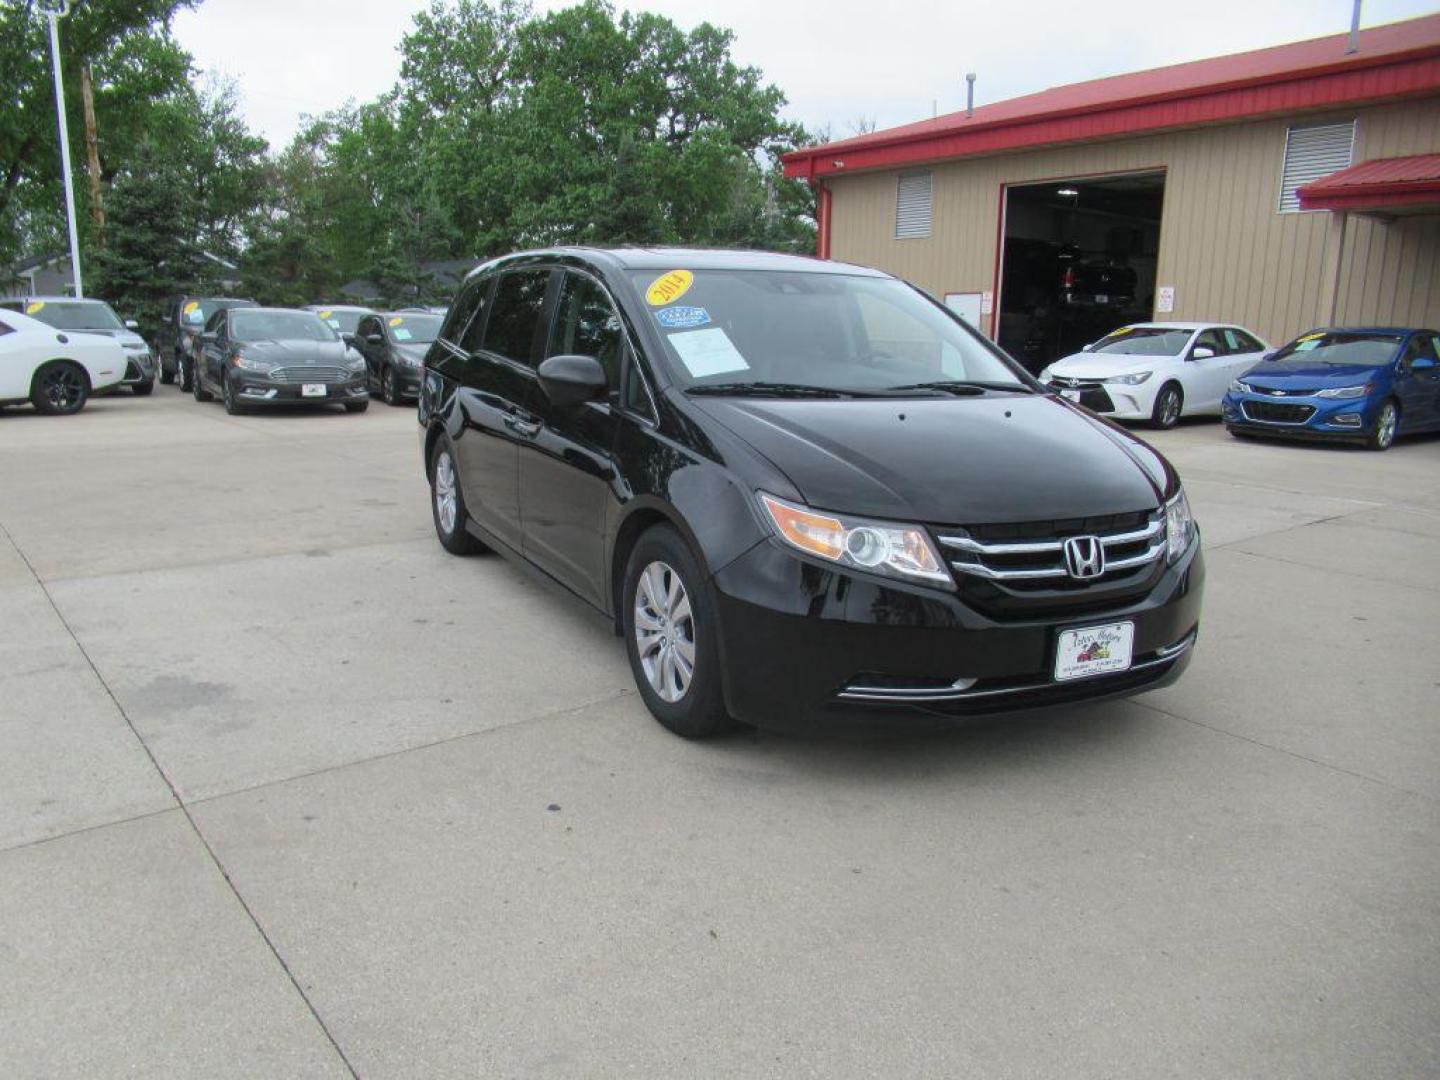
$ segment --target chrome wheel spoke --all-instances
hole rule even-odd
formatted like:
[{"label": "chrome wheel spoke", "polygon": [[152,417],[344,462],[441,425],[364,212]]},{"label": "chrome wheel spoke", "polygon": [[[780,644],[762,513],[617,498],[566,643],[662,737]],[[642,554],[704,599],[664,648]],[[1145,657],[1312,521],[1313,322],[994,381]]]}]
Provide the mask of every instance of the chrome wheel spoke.
[{"label": "chrome wheel spoke", "polygon": [[681,578],[674,568],[660,561],[655,561],[646,566],[637,580],[633,607],[632,626],[640,667],[652,691],[664,702],[673,704],[684,698],[693,680],[697,656],[694,638],[694,623],[691,602]]}]

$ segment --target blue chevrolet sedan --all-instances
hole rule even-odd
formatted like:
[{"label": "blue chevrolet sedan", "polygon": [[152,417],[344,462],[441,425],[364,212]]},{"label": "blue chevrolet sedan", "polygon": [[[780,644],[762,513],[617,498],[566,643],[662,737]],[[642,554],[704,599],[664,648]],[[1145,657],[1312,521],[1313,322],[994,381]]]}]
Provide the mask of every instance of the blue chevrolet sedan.
[{"label": "blue chevrolet sedan", "polygon": [[1228,431],[1235,435],[1357,441],[1379,451],[1387,450],[1397,435],[1440,429],[1440,335],[1433,330],[1394,328],[1328,328],[1303,334],[1232,382],[1222,402],[1222,416]]}]

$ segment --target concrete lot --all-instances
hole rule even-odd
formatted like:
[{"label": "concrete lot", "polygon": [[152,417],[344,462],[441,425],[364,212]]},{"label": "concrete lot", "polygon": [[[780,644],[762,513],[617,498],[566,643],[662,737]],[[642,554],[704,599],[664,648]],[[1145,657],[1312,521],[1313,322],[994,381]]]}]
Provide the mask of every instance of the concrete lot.
[{"label": "concrete lot", "polygon": [[163,386],[149,399],[114,398],[55,421],[8,409],[0,425],[0,1077],[584,1076],[905,1077],[1418,1077],[1440,1072],[1440,439],[1404,442],[1389,453],[1237,443],[1208,421],[1153,438],[1181,469],[1210,551],[1206,620],[1197,659],[1179,686],[1122,704],[982,723],[928,738],[795,740],[760,734],[687,745],[652,722],[634,693],[620,642],[588,611],[498,558],[454,560],[434,543],[409,410],[232,418]]}]

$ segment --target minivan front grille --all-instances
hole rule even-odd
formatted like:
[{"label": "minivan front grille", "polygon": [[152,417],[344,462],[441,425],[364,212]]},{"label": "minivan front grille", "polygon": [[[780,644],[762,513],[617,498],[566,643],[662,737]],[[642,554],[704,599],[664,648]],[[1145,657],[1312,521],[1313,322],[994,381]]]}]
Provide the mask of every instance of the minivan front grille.
[{"label": "minivan front grille", "polygon": [[[1151,586],[1152,580],[1164,563],[1166,540],[1162,510],[1093,518],[970,527],[963,529],[937,529],[937,536],[963,598],[975,607],[998,615],[1033,616],[1054,613],[1087,613],[1128,603]],[[1080,560],[1090,564],[1075,566],[1067,555],[1067,540],[1078,540]]]}]

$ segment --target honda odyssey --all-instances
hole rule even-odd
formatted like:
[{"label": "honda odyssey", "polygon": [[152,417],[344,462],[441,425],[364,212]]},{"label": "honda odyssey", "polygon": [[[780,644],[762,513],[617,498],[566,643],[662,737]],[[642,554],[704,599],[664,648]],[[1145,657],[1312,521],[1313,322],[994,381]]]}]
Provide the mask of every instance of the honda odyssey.
[{"label": "honda odyssey", "polygon": [[609,616],[624,638],[639,694],[662,724],[685,737],[709,735],[736,721],[769,726],[811,726],[843,712],[970,714],[1122,696],[1169,683],[1186,667],[1198,633],[1203,576],[1198,534],[1177,475],[1164,458],[1135,436],[1055,395],[939,303],[901,281],[869,269],[790,256],[720,251],[562,249],[513,255],[480,266],[467,277],[424,364],[417,417],[437,537],[455,555],[491,548],[528,562]]}]

